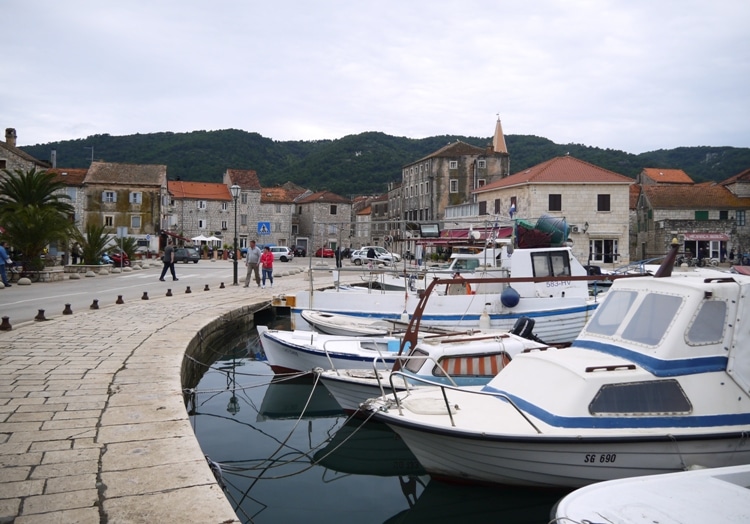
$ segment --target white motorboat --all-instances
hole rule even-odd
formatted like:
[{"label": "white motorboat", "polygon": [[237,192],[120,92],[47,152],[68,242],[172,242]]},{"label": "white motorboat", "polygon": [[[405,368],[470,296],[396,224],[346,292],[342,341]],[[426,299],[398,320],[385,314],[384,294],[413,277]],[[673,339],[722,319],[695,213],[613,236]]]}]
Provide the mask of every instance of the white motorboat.
[{"label": "white motorboat", "polygon": [[485,384],[501,371],[510,360],[523,351],[547,348],[545,344],[508,332],[479,332],[437,336],[425,335],[408,353],[399,359],[398,369],[394,372],[373,366],[362,369],[316,369],[323,383],[346,412],[356,412],[361,404],[371,398],[416,387],[438,383],[464,386]]},{"label": "white motorboat", "polygon": [[579,487],[603,480],[680,471],[695,467],[721,467],[750,463],[750,325],[743,312],[750,306],[750,276],[707,277],[693,272],[671,272],[677,250],[676,246],[654,276],[618,279],[579,337],[568,348],[522,353],[484,387],[455,388],[447,386],[419,388],[391,397],[368,401],[363,408],[377,420],[389,424],[404,440],[430,475],[468,481],[529,486]]},{"label": "white motorboat", "polygon": [[[460,274],[450,283],[432,287],[432,295],[426,309],[422,313],[421,325],[453,329],[478,328],[483,315],[489,317],[489,327],[503,331],[511,330],[518,318],[527,317],[535,319],[537,336],[549,344],[569,344],[578,334],[597,306],[599,299],[589,297],[587,272],[572,254],[569,247],[520,249],[510,250],[504,245],[501,265],[512,269],[508,279],[463,278]],[[343,314],[366,319],[406,320],[413,315],[421,296],[428,291],[416,293],[367,289],[342,291],[333,289],[320,291],[316,290],[296,293],[291,310],[293,325],[296,329],[309,329],[309,325],[301,318],[301,312],[312,309],[321,312]]]},{"label": "white motorboat", "polygon": [[368,319],[347,315],[337,314],[311,310],[302,310],[300,315],[305,321],[317,331],[325,334],[345,336],[386,336],[391,335],[395,332],[404,330],[404,325],[398,326],[393,322],[377,319]]},{"label": "white motorboat", "polygon": [[257,329],[262,347],[269,364],[275,373],[302,372],[311,372],[314,368],[337,369],[372,367],[374,360],[385,370],[391,370],[401,346],[401,340],[396,337],[356,337],[321,334],[313,331],[300,331],[270,330],[265,326],[258,325]]},{"label": "white motorboat", "polygon": [[689,524],[750,522],[750,465],[700,469],[680,472],[613,480],[594,484],[579,489],[562,498],[555,507],[555,522],[616,522],[622,524],[636,524],[662,522]]}]

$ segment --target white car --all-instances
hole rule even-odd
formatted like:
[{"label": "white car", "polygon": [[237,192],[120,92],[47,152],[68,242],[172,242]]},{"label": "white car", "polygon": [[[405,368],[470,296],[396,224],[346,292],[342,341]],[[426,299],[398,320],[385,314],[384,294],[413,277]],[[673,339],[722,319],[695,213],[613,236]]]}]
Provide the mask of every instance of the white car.
[{"label": "white car", "polygon": [[359,250],[352,252],[351,259],[352,263],[356,265],[360,265],[369,261],[367,254],[370,248],[374,250],[377,261],[387,264],[400,262],[401,258],[398,254],[387,251],[386,249],[380,246],[365,246]]},{"label": "white car", "polygon": [[284,246],[273,246],[269,248],[274,257],[274,260],[279,260],[282,262],[286,262],[290,261],[294,258],[294,254],[292,250],[288,247]]}]

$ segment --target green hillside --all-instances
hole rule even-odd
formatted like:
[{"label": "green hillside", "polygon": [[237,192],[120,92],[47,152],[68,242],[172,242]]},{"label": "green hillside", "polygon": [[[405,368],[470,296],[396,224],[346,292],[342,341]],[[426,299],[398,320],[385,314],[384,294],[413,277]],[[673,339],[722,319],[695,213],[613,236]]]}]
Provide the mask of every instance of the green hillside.
[{"label": "green hillside", "polygon": [[[39,159],[49,160],[52,149],[56,150],[58,167],[88,167],[93,146],[95,159],[112,162],[166,164],[170,179],[219,182],[226,168],[256,170],[264,187],[291,181],[314,190],[326,189],[345,196],[383,193],[389,181],[400,180],[402,166],[430,154],[452,141],[459,140],[481,147],[491,143],[491,137],[440,136],[418,139],[391,136],[378,132],[367,132],[334,140],[300,141],[275,141],[251,132],[230,129],[217,131],[196,131],[188,133],[167,132],[124,136],[94,135],[87,138],[22,147],[25,151]],[[626,176],[635,177],[643,167],[675,168],[682,169],[696,181],[719,181],[730,177],[750,167],[750,148],[716,147],[683,147],[670,150],[661,150],[634,155],[621,151],[591,147],[580,144],[557,144],[545,138],[527,135],[506,135],[506,141],[511,157],[511,174],[555,157],[567,154]]]}]

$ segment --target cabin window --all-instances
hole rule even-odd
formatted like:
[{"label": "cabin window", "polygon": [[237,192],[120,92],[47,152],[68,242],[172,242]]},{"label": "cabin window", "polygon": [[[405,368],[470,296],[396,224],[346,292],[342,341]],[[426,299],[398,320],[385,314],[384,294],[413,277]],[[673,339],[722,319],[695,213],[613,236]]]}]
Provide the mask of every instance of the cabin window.
[{"label": "cabin window", "polygon": [[670,326],[683,300],[683,297],[656,293],[648,293],[636,310],[622,334],[622,339],[643,344],[653,346],[657,345],[662,339]]},{"label": "cabin window", "polygon": [[611,291],[607,293],[604,302],[599,306],[590,322],[585,330],[590,333],[608,336],[614,335],[622,320],[626,315],[638,294],[633,291]]},{"label": "cabin window", "polygon": [[559,251],[555,252],[546,252],[532,253],[532,264],[534,273],[534,277],[553,277],[570,276],[571,274],[569,259],[568,260],[567,251]]},{"label": "cabin window", "polygon": [[727,323],[726,316],[727,310],[725,302],[717,300],[713,300],[703,302],[692,323],[686,335],[687,343],[691,345],[712,344],[719,343],[723,338],[724,329]]},{"label": "cabin window", "polygon": [[457,259],[453,267],[454,270],[469,270],[474,271],[479,265],[479,261],[475,259]]},{"label": "cabin window", "polygon": [[411,358],[407,360],[402,362],[404,369],[413,373],[417,373],[424,363],[424,359],[428,356],[428,352],[414,348],[409,354],[410,357],[423,357],[421,358]]},{"label": "cabin window", "polygon": [[632,383],[608,384],[603,385],[589,405],[589,411],[591,415],[626,414],[636,415],[651,414],[660,416],[666,414],[689,414],[692,410],[692,405],[677,381],[673,379]]}]

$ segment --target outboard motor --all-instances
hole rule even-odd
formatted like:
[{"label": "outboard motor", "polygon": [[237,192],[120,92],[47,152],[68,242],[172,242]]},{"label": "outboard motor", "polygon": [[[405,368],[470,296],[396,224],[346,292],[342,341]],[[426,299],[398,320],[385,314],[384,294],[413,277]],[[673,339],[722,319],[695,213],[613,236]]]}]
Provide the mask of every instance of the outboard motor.
[{"label": "outboard motor", "polygon": [[535,336],[533,334],[533,329],[535,324],[534,320],[528,317],[522,316],[517,319],[511,331],[512,334],[531,340],[535,340]]},{"label": "outboard motor", "polygon": [[526,339],[541,343],[542,344],[548,344],[533,334],[533,329],[535,324],[534,320],[528,317],[523,316],[518,318],[513,327],[511,333]]}]

